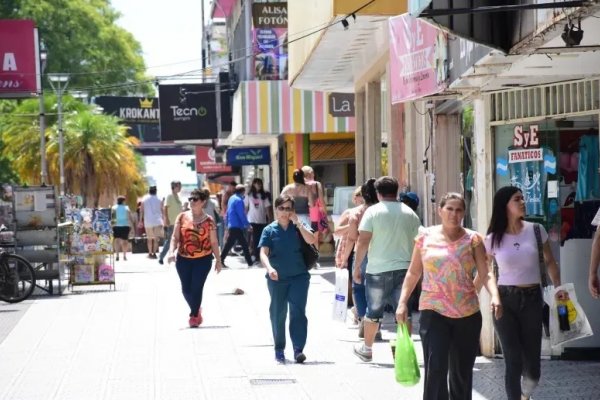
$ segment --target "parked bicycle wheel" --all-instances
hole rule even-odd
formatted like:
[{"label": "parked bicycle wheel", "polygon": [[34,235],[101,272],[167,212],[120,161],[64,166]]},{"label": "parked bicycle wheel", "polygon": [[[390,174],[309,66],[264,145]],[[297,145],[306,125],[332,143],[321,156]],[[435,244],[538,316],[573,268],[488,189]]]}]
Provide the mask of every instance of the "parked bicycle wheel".
[{"label": "parked bicycle wheel", "polygon": [[12,254],[4,253],[0,255],[0,300],[10,303],[16,303],[27,299],[32,293],[35,287],[35,272],[32,266],[24,257]]}]

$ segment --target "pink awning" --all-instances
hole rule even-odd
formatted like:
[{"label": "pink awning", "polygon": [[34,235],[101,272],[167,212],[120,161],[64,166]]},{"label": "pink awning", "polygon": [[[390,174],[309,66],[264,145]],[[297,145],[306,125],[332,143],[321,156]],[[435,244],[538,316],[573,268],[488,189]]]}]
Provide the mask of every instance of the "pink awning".
[{"label": "pink awning", "polygon": [[226,18],[230,16],[233,10],[234,5],[236,0],[214,0],[213,4],[212,13],[212,18]]}]

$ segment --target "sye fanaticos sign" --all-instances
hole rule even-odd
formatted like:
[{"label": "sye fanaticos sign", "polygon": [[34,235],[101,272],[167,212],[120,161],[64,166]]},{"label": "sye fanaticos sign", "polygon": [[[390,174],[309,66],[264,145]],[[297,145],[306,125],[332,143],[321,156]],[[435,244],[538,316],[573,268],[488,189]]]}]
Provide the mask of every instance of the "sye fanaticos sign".
[{"label": "sye fanaticos sign", "polygon": [[40,89],[39,52],[37,29],[33,20],[0,20],[0,98],[28,97],[35,96]]}]

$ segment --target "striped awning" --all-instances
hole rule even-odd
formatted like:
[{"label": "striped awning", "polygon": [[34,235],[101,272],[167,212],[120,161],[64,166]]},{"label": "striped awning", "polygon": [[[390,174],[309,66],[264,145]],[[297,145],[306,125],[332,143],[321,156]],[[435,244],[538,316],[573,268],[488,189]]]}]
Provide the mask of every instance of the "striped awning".
[{"label": "striped awning", "polygon": [[233,137],[240,135],[275,135],[291,133],[332,133],[355,132],[355,117],[331,117],[328,108],[328,93],[301,90],[290,88],[287,81],[245,81],[240,84],[234,98]]}]

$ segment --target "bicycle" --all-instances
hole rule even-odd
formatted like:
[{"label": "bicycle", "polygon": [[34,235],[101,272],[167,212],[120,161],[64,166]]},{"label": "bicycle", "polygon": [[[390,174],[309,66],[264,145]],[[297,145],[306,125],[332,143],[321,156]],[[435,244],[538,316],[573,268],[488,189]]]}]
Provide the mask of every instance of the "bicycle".
[{"label": "bicycle", "polygon": [[24,258],[15,254],[12,254],[5,251],[0,251],[0,300],[10,303],[18,303],[28,298],[34,291],[36,282],[35,275],[35,271],[31,264]]}]

